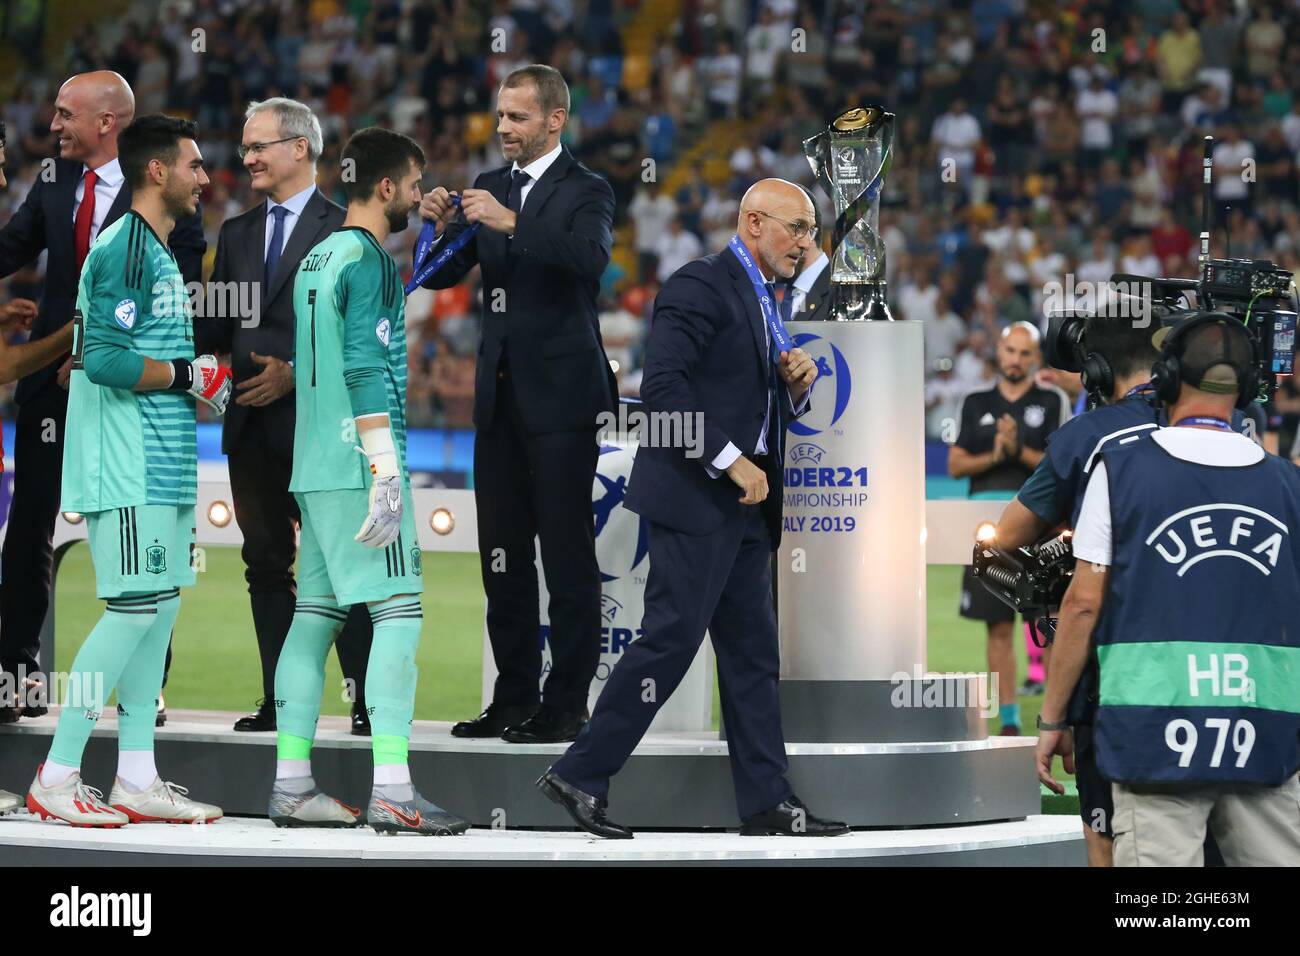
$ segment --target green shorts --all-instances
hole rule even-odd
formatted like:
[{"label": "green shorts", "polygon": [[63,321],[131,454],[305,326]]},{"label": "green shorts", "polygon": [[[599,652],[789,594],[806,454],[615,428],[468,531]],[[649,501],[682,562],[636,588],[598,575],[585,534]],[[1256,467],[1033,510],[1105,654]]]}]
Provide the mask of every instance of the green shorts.
[{"label": "green shorts", "polygon": [[97,598],[104,599],[134,594],[156,592],[191,586],[195,583],[193,560],[196,539],[195,510],[194,505],[140,505],[86,514],[86,521],[96,579]]},{"label": "green shorts", "polygon": [[295,492],[301,514],[301,530],[297,570],[298,597],[332,597],[342,606],[386,600],[397,595],[421,593],[423,583],[420,551],[415,525],[413,500],[409,488],[404,488],[401,528],[398,538],[384,549],[361,545],[354,539],[369,511],[369,490],[355,489]]}]

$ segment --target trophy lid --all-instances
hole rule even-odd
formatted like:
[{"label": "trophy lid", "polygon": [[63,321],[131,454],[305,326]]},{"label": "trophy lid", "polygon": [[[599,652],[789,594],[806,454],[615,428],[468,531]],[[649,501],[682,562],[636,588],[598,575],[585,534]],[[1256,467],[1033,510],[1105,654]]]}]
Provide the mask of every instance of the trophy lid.
[{"label": "trophy lid", "polygon": [[877,123],[887,115],[882,107],[876,106],[867,106],[850,109],[839,115],[832,123],[832,128],[838,131],[846,132],[864,129]]}]

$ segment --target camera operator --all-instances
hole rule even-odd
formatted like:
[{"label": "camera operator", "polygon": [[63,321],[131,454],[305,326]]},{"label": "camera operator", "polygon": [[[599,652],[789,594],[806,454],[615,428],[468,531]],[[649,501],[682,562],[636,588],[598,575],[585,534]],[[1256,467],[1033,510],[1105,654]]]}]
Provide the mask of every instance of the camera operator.
[{"label": "camera operator", "polygon": [[[1048,349],[1047,362],[1081,370],[1087,391],[1107,403],[1071,419],[1050,436],[1043,459],[998,520],[995,537],[998,547],[1011,551],[1040,542],[1059,526],[1074,527],[1086,484],[1102,450],[1131,441],[1165,423],[1149,382],[1151,366],[1161,355],[1152,343],[1149,325],[1125,316],[1092,315],[1071,318],[1054,338],[1057,347]],[[1071,699],[1068,713],[1073,745],[1073,767],[1066,766],[1076,779],[1089,862],[1093,866],[1111,866],[1113,808],[1110,783],[1098,775],[1090,725],[1096,702],[1096,662],[1090,661]],[[1250,431],[1249,417],[1234,409],[1233,426],[1236,431]],[[1083,332],[1080,344],[1071,348],[1070,344],[1081,327]],[[1058,783],[1052,788],[1063,793]]]},{"label": "camera operator", "polygon": [[1091,656],[1099,663],[1099,692],[1093,734],[1098,770],[1112,784],[1115,865],[1201,866],[1207,824],[1228,865],[1300,865],[1300,779],[1300,671],[1292,660],[1300,651],[1300,638],[1291,619],[1300,600],[1300,543],[1290,529],[1300,527],[1300,471],[1231,429],[1232,410],[1259,389],[1253,342],[1241,323],[1220,313],[1202,313],[1161,332],[1162,354],[1151,374],[1156,397],[1168,406],[1168,427],[1136,431],[1136,441],[1108,444],[1092,468],[1074,532],[1075,573],[1061,606],[1054,659],[1039,724],[1038,777],[1050,786],[1052,755],[1071,753],[1066,706]]},{"label": "camera operator", "polygon": [[[994,385],[968,393],[961,401],[956,440],[949,450],[949,475],[955,478],[970,477],[970,498],[1005,498],[1017,491],[1040,462],[1050,434],[1069,418],[1069,400],[1061,389],[1040,387],[1033,379],[1041,360],[1038,330],[1028,323],[1017,321],[1003,330],[997,349],[999,379]],[[963,577],[960,616],[987,623],[989,672],[997,675],[1002,735],[1020,734],[1019,706],[1016,702],[1016,667],[1012,637],[1015,612],[986,591],[968,566]]]}]

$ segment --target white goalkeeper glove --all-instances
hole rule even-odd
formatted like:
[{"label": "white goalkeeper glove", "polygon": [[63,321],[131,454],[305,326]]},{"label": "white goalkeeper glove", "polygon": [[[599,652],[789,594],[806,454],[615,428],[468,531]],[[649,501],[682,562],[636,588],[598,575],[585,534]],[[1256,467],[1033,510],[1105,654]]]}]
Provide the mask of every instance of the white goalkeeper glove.
[{"label": "white goalkeeper glove", "polygon": [[402,499],[401,477],[391,430],[388,426],[362,432],[358,429],[362,446],[356,449],[367,457],[372,477],[369,499],[369,513],[354,539],[367,547],[382,548],[395,541],[400,531],[403,506]]},{"label": "white goalkeeper glove", "polygon": [[224,415],[233,387],[233,375],[231,369],[220,364],[215,356],[207,353],[192,360],[172,359],[173,379],[169,389],[188,392],[215,409],[218,415]]}]

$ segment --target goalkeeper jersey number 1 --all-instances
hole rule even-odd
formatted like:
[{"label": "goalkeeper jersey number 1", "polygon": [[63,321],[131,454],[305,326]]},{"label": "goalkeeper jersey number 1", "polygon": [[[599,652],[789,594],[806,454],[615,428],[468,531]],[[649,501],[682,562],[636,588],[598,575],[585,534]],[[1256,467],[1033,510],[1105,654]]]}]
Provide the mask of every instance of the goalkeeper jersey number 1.
[{"label": "goalkeeper jersey number 1", "polygon": [[132,210],[100,233],[85,259],[78,287],[62,475],[62,510],[83,513],[141,505],[193,505],[197,488],[195,399],[186,392],[162,390],[140,392],[91,382],[84,368],[87,349],[102,355],[118,348],[157,360],[194,359],[191,313],[183,279],[171,252],[143,217]]},{"label": "goalkeeper jersey number 1", "polygon": [[353,399],[364,391],[365,413],[388,413],[400,468],[405,475],[406,449],[405,411],[407,375],[403,288],[395,262],[368,231],[359,227],[344,227],[322,240],[303,258],[294,281],[296,418],[291,492],[303,492],[368,488],[371,480],[366,459],[358,450]]}]

